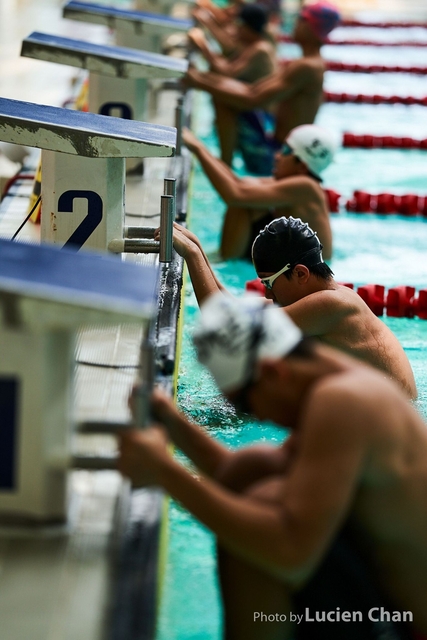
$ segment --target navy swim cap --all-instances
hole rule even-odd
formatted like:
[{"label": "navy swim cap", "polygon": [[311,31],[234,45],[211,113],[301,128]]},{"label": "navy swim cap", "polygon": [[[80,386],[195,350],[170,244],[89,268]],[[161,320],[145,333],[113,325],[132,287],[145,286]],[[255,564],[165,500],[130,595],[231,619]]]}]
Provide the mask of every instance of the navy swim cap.
[{"label": "navy swim cap", "polygon": [[252,246],[252,259],[257,272],[274,273],[280,270],[288,263],[293,267],[297,264],[302,264],[308,267],[323,263],[322,246],[316,234],[307,223],[303,223],[301,219],[290,216],[276,219],[269,223],[256,237]]},{"label": "navy swim cap", "polygon": [[249,4],[244,6],[240,9],[239,16],[240,20],[247,26],[257,33],[262,33],[264,30],[264,28],[268,21],[268,16],[269,12],[265,7],[259,4]]}]

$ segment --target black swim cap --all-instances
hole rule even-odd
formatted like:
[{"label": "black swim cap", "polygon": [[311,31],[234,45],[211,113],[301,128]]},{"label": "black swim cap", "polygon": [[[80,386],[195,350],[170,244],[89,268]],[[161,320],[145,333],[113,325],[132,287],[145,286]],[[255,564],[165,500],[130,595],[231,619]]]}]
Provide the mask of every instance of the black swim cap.
[{"label": "black swim cap", "polygon": [[273,220],[256,237],[252,246],[252,259],[257,272],[274,273],[280,270],[288,263],[293,267],[298,263],[310,267],[323,263],[322,246],[315,232],[299,218],[294,219],[291,215],[289,218],[283,217]]},{"label": "black swim cap", "polygon": [[242,22],[253,30],[258,33],[262,33],[266,24],[267,24],[269,11],[265,7],[259,4],[249,4],[247,5],[243,5],[239,13],[239,17]]}]

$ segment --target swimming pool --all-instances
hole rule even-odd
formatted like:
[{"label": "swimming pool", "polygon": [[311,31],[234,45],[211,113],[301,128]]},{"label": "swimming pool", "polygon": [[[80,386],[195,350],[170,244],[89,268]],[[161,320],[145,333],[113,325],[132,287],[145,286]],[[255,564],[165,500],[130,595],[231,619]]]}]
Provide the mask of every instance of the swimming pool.
[{"label": "swimming pool", "polygon": [[[171,502],[170,510],[168,562],[164,582],[157,640],[219,640],[221,636],[221,611],[215,572],[215,553],[213,536],[176,503]],[[334,255],[331,265],[337,280],[356,284],[413,285],[417,290],[427,287],[427,219],[350,214],[343,211],[331,217],[334,239]],[[242,421],[222,398],[207,373],[195,360],[190,334],[198,309],[191,285],[187,285],[185,300],[185,325],[178,391],[179,406],[193,419],[206,427],[210,433],[231,447],[237,447],[256,441],[281,442],[285,434],[272,425]],[[380,192],[427,194],[427,151],[340,149],[334,164],[325,171],[325,186],[339,191],[345,200],[357,189]],[[396,105],[380,105],[324,104],[316,122],[333,130],[427,138],[427,108]],[[213,259],[219,242],[224,205],[210,186],[200,167],[195,167],[191,205],[191,229],[199,236],[206,251]],[[419,393],[417,404],[421,413],[427,418],[427,373],[425,367],[427,352],[427,320],[383,317],[384,322],[395,332],[405,349],[413,367]],[[375,80],[364,74],[327,74],[326,90],[336,90],[341,76],[341,89],[369,93],[387,93],[391,74],[376,74]],[[215,270],[226,287],[235,294],[240,294],[246,281],[255,278],[253,266],[238,260],[229,262],[215,262]],[[197,99],[197,131],[206,144],[216,152],[217,146],[212,131],[212,112],[208,98],[200,93]],[[368,61],[372,63],[381,55],[381,63],[396,63],[396,52],[374,49]],[[394,81],[403,84],[401,94],[414,94],[412,84],[406,92],[405,77],[394,73]],[[349,47],[354,57],[344,51],[342,59],[355,62],[359,47]],[[399,63],[405,54],[399,49]],[[424,84],[421,78],[417,78],[419,85]],[[339,47],[341,54],[346,47]]]}]

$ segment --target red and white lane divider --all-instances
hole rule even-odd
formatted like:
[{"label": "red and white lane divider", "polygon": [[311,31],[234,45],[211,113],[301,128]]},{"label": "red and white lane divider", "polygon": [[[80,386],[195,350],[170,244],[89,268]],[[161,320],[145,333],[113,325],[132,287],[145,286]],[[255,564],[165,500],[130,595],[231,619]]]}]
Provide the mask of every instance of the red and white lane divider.
[{"label": "red and white lane divider", "polygon": [[427,218],[427,197],[414,194],[397,195],[390,193],[386,193],[372,194],[365,191],[358,190],[353,193],[353,197],[347,201],[346,206],[347,211],[357,213],[398,214],[411,217],[419,215]]},{"label": "red and white lane divider", "polygon": [[411,137],[383,136],[377,136],[369,134],[356,134],[345,132],[343,135],[343,147],[354,148],[377,148],[410,149],[418,149],[427,150],[427,138],[423,139],[415,139]]},{"label": "red and white lane divider", "polygon": [[[356,190],[350,199],[344,204],[347,211],[355,213],[364,214],[374,213],[379,214],[398,214],[411,217],[420,215],[427,218],[427,196],[422,196],[415,194],[407,194],[399,195],[386,192],[386,193],[373,194],[366,191]],[[342,196],[340,193],[332,189],[324,189],[328,204],[330,213],[339,213]]]},{"label": "red and white lane divider", "polygon": [[384,104],[395,104],[416,105],[427,106],[427,96],[421,97],[391,95],[393,96],[384,96],[377,94],[370,95],[362,94],[337,93],[333,92],[325,92],[324,95],[325,102],[346,103]]},{"label": "red and white lane divider", "polygon": [[415,27],[422,28],[427,28],[427,23],[408,21],[393,22],[387,21],[375,22],[361,21],[353,19],[345,19],[340,21],[340,26],[349,27],[362,27],[385,28],[387,29],[392,28],[411,28]]},{"label": "red and white lane divider", "polygon": [[[427,41],[415,41],[411,40],[407,41],[393,41],[391,42],[371,40],[348,40],[326,39],[324,43],[326,45],[341,46],[364,46],[387,47],[427,47]],[[285,34],[278,34],[277,41],[285,43],[294,43],[294,40],[289,36]]]},{"label": "red and white lane divider", "polygon": [[406,73],[422,75],[427,75],[427,67],[415,66],[402,66],[398,65],[394,66],[380,65],[368,65],[347,63],[332,61],[327,61],[327,68],[329,71],[340,72],[365,73]]}]

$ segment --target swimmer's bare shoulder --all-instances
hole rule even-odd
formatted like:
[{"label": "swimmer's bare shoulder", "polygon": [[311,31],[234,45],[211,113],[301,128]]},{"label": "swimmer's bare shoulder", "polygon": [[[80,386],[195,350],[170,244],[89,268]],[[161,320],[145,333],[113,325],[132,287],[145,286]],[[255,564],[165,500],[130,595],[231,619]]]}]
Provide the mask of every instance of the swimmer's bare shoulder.
[{"label": "swimmer's bare shoulder", "polygon": [[281,71],[282,79],[287,81],[294,80],[294,81],[298,80],[308,82],[311,80],[323,80],[323,74],[326,68],[325,61],[320,57],[316,56],[314,57],[303,57],[298,59],[292,60],[285,65],[282,66]]},{"label": "swimmer's bare shoulder", "polygon": [[[396,383],[386,378],[372,367],[349,357],[344,361],[341,355],[342,371],[321,378],[316,384],[308,400],[308,409],[306,413],[306,428],[314,428],[318,422],[323,422],[322,416],[325,416],[324,427],[329,436],[351,438],[354,444],[358,443],[361,449],[372,451],[386,445],[394,431],[398,437],[405,437],[403,433],[407,424],[417,429],[424,424]],[[329,346],[321,345],[321,349],[326,353],[330,351]],[[426,453],[427,455],[427,432],[424,427]]]},{"label": "swimmer's bare shoulder", "polygon": [[328,288],[308,294],[299,300],[285,307],[287,313],[301,329],[305,335],[318,337],[323,336],[333,330],[336,325],[346,318],[360,312],[360,303],[364,304],[358,295],[353,291],[331,280],[328,284]]},{"label": "swimmer's bare shoulder", "polygon": [[306,200],[309,196],[311,200],[314,197],[326,205],[326,196],[324,190],[316,180],[306,175],[296,175],[282,178],[276,181],[282,186],[282,188],[290,193],[293,192],[296,198]]},{"label": "swimmer's bare shoulder", "polygon": [[[359,477],[361,487],[379,488],[384,502],[384,512],[395,510],[398,499],[394,481],[389,487],[392,494],[392,500],[389,505],[384,497],[388,486],[384,483],[387,478],[395,478],[404,484],[422,480],[427,487],[427,431],[425,422],[403,393],[397,382],[385,377],[375,369],[348,357],[348,366],[338,373],[324,377],[317,383],[309,401],[311,405],[310,413],[313,429],[318,418],[322,423],[322,416],[327,416],[325,428],[330,437],[342,437],[342,433],[355,444],[359,444],[368,455]],[[424,530],[427,537],[427,521],[424,517]],[[424,504],[425,498],[420,493],[418,497]],[[330,349],[322,344],[323,351]],[[412,492],[412,498],[417,499],[416,494]]]},{"label": "swimmer's bare shoulder", "polygon": [[265,39],[256,43],[256,47],[258,50],[263,52],[267,54],[277,62],[276,58],[276,54],[275,47],[272,43]]},{"label": "swimmer's bare shoulder", "polygon": [[248,57],[248,63],[256,64],[259,69],[263,73],[259,77],[255,77],[252,81],[255,82],[275,73],[277,69],[277,62],[274,49],[271,44],[262,40],[253,44],[246,54]]}]

